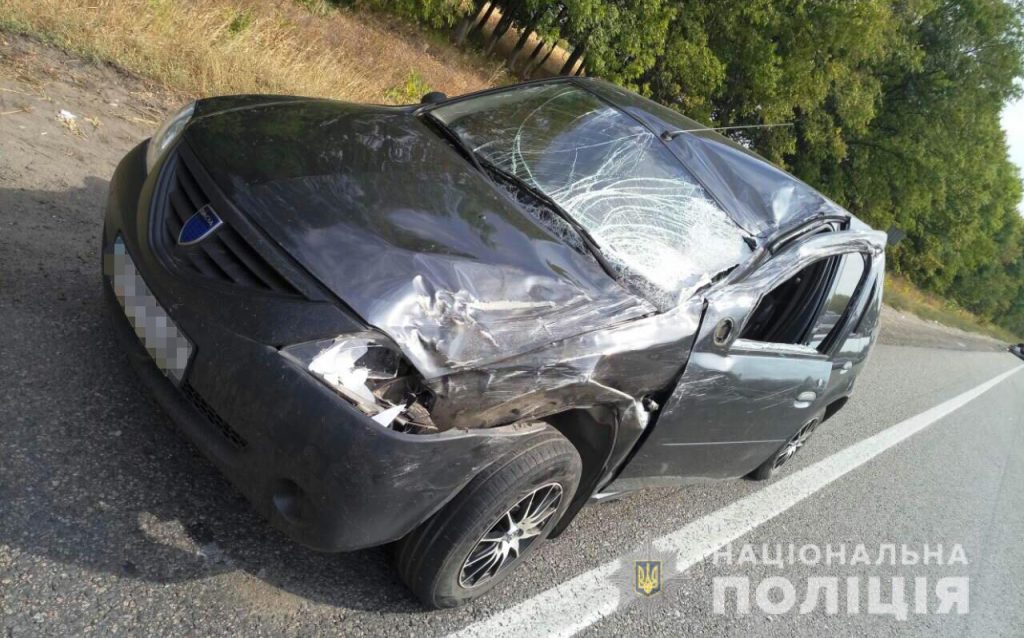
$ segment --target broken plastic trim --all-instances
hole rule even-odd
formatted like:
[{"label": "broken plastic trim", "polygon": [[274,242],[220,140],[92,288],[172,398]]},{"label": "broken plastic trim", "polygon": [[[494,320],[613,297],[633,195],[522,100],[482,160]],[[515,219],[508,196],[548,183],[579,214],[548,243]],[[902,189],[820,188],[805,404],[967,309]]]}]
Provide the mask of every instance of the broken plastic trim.
[{"label": "broken plastic trim", "polygon": [[412,426],[416,429],[433,429],[426,408],[418,402],[423,399],[419,377],[404,359],[400,351],[383,336],[370,332],[337,336],[336,338],[303,343],[281,349],[280,353],[303,367],[313,376],[353,404],[358,409],[384,427],[391,427],[398,420],[398,426]]}]

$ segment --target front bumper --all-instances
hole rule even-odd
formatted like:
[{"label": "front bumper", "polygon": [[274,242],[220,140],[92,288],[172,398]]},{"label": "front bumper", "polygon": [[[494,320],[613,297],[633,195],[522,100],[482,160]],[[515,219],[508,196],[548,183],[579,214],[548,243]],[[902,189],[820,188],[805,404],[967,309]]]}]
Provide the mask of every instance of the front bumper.
[{"label": "front bumper", "polygon": [[[213,285],[169,271],[149,246],[150,203],[157,179],[145,174],[143,143],[124,158],[112,178],[103,236],[104,258],[110,262],[118,235],[146,287],[191,346],[180,378],[161,372],[130,324],[106,274],[103,285],[116,330],[134,368],[181,430],[202,450],[270,522],[304,545],[323,551],[344,551],[382,544],[401,538],[443,506],[477,473],[505,453],[532,428],[514,427],[424,435],[403,434],[382,427],[277,352],[279,346],[316,338],[326,338],[363,328],[361,323],[330,302],[260,294]],[[230,202],[216,202],[226,211]]]}]

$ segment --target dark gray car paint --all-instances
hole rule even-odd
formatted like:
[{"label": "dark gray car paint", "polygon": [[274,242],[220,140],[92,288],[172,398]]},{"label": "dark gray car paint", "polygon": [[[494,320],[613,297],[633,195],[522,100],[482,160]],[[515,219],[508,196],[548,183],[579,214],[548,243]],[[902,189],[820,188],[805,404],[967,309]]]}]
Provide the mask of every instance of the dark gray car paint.
[{"label": "dark gray car paint", "polygon": [[[663,314],[610,278],[593,258],[572,248],[510,198],[425,125],[411,108],[361,106],[320,100],[222,98],[202,101],[183,139],[196,152],[229,199],[366,322],[392,337],[438,396],[431,416],[445,427],[475,428],[539,419],[571,410],[602,408],[619,456],[601,463],[602,483],[613,476],[630,452],[636,452],[621,476],[632,479],[656,476],[739,476],[765,457],[832,393],[832,354],[741,352],[708,347],[709,332],[724,313],[741,325],[765,289],[767,273],[790,272],[791,262],[759,253],[750,259],[770,258],[744,281],[725,280]],[[855,229],[863,224],[803,183],[716,134],[702,132],[679,136],[666,144],[733,218],[764,246],[775,235],[820,216],[839,216]],[[650,102],[600,82],[582,84],[653,129],[692,127]],[[877,234],[847,231],[811,246],[818,257],[846,249],[881,255]],[[805,386],[819,391],[815,404],[795,414],[790,404]],[[644,398],[668,401],[662,413],[644,406]],[[880,278],[882,259],[876,259],[870,276]],[[855,305],[863,310],[868,296],[862,291]],[[859,350],[865,354],[874,338],[870,335]],[[696,338],[696,356],[686,365]]]},{"label": "dark gray car paint", "polygon": [[[616,489],[627,489],[631,479],[685,477],[726,478],[749,473],[789,438],[797,427],[822,413],[835,398],[830,391],[845,379],[849,370],[834,365],[836,350],[850,343],[843,357],[865,356],[878,331],[876,325],[865,339],[846,339],[870,300],[863,290],[882,273],[885,234],[877,231],[846,231],[816,235],[788,248],[752,276],[740,282],[725,282],[707,295],[708,310],[685,370],[657,420],[657,426],[618,478]],[[764,294],[818,259],[853,252],[865,254],[872,266],[863,276],[859,292],[838,327],[839,337],[832,348],[821,352],[807,346],[765,343],[735,338]],[[716,328],[722,321],[733,321],[732,337],[724,342],[715,339]]]}]

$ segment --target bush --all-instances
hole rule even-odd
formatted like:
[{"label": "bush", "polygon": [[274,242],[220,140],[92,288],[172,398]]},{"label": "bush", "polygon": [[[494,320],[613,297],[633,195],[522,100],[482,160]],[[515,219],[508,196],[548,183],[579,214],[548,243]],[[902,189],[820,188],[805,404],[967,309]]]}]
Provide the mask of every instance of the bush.
[{"label": "bush", "polygon": [[389,102],[397,104],[409,104],[418,102],[422,96],[430,91],[430,87],[422,76],[413,69],[402,84],[391,88],[385,93],[385,99]]}]

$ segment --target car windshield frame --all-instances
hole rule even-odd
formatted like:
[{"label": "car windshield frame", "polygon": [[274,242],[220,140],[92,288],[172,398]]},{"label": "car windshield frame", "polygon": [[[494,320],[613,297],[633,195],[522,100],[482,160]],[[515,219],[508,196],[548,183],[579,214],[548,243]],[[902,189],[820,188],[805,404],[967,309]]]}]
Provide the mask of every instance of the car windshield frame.
[{"label": "car windshield frame", "polygon": [[745,233],[656,133],[637,118],[578,83],[565,80],[549,80],[480,92],[418,110],[457,138],[474,159],[537,194],[583,236],[583,243],[600,252],[602,265],[610,266],[614,277],[628,289],[663,310],[674,307],[752,255]]}]

